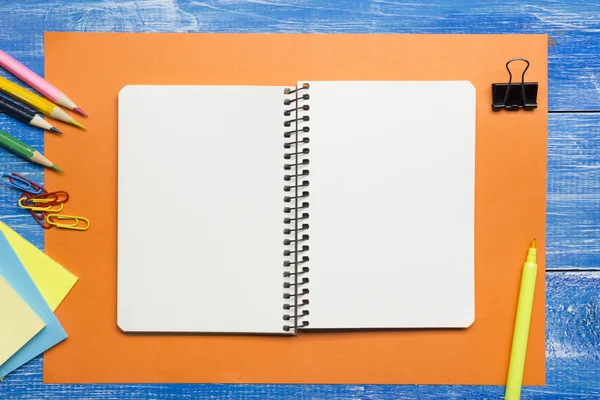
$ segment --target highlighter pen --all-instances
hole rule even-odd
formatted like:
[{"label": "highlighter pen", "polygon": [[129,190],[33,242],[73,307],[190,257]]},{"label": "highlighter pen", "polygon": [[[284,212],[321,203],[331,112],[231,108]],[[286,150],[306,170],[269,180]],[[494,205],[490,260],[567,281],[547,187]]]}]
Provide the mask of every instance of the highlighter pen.
[{"label": "highlighter pen", "polygon": [[534,238],[529,249],[526,260],[523,267],[520,290],[515,323],[505,395],[505,400],[519,400],[521,391],[526,354],[529,331],[535,288],[537,274],[536,251],[536,241]]}]

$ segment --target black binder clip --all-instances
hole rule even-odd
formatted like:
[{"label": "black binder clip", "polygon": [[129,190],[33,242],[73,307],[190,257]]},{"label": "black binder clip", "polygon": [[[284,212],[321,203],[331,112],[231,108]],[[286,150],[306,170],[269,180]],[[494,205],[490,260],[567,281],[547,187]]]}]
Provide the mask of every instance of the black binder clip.
[{"label": "black binder clip", "polygon": [[[512,58],[506,64],[506,68],[509,74],[509,83],[496,83],[492,84],[492,101],[493,99],[492,110],[497,111],[502,109],[511,110],[517,110],[521,108],[528,110],[532,110],[537,108],[537,100],[538,82],[525,82],[524,78],[526,72],[530,65],[529,61],[523,58]],[[523,72],[520,84],[512,84],[512,74],[508,65],[514,61],[523,61],[527,64]]]}]

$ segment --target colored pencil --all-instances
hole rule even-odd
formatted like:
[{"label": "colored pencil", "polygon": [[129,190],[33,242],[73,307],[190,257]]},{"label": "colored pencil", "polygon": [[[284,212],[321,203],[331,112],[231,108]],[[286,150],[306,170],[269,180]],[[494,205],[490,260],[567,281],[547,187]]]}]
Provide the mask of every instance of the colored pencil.
[{"label": "colored pencil", "polygon": [[83,129],[87,129],[59,107],[47,100],[12,82],[5,78],[0,76],[0,91],[5,93],[21,102],[26,104],[37,110],[43,114],[52,118],[65,122]]},{"label": "colored pencil", "polygon": [[0,146],[3,147],[21,157],[30,161],[52,169],[59,172],[63,172],[60,168],[50,161],[39,152],[32,147],[5,132],[0,130]]},{"label": "colored pencil", "polygon": [[61,134],[61,132],[33,111],[26,107],[0,95],[0,113],[3,113],[15,119],[33,126],[56,133]]},{"label": "colored pencil", "polygon": [[0,49],[0,65],[38,91],[55,103],[66,108],[77,112],[87,117],[87,114],[70,99],[64,93],[18,61],[5,52]]}]

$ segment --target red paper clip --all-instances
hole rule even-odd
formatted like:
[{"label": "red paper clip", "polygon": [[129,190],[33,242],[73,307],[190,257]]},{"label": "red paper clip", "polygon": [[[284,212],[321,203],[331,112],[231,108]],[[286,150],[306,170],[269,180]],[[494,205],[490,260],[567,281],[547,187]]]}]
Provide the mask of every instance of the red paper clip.
[{"label": "red paper clip", "polygon": [[[27,195],[25,200],[24,205],[29,206],[42,207],[54,205],[67,202],[69,198],[69,194],[64,191],[58,191],[36,195]],[[33,199],[47,199],[47,201],[40,203],[36,202],[34,203],[29,201]]]},{"label": "red paper clip", "polygon": [[42,228],[46,229],[50,229],[53,225],[48,224],[46,220],[46,213],[44,212],[36,212],[32,210],[28,210],[35,220]]},{"label": "red paper clip", "polygon": [[9,181],[14,184],[14,179],[10,177],[13,176],[17,178],[30,184],[32,189],[33,189],[38,193],[34,195],[42,194],[46,194],[47,192],[44,187],[43,187],[35,182],[28,179],[16,173],[11,173],[11,174],[7,176]]}]

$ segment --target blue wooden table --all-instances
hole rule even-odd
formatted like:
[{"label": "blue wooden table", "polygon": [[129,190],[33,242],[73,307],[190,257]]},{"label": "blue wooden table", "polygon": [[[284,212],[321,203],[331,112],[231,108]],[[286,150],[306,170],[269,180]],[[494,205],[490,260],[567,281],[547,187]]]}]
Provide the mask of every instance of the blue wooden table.
[{"label": "blue wooden table", "polygon": [[[549,35],[549,131],[547,201],[547,288],[546,325],[547,386],[524,388],[522,399],[600,399],[600,1],[558,1],[507,0],[494,4],[473,0],[451,0],[441,6],[425,0],[186,0],[91,1],[79,0],[0,0],[0,46],[40,74],[44,68],[43,31],[221,32],[336,33],[545,33]],[[375,385],[43,385],[42,380],[42,360],[40,356],[7,377],[0,385],[0,399],[232,399],[236,398],[261,399],[498,399],[503,397],[503,387]],[[0,218],[39,247],[43,248],[43,233],[30,216],[16,208],[17,193],[0,187]],[[20,172],[37,181],[43,181],[42,170],[0,150],[0,172]],[[0,126],[41,150],[43,146],[43,132],[20,125],[0,115]]]}]

